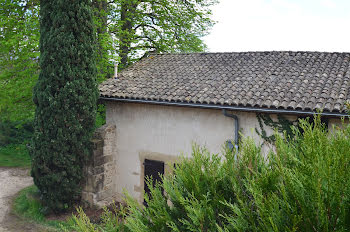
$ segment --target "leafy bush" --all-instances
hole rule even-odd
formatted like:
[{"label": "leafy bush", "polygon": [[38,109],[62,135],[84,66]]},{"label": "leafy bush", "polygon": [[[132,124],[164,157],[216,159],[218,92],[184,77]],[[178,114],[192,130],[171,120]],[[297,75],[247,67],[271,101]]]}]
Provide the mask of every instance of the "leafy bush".
[{"label": "leafy bush", "polygon": [[[321,124],[320,118],[316,118],[312,124],[304,120],[300,121],[303,134],[294,128],[294,139],[287,139],[280,135],[276,134],[276,149],[265,156],[261,152],[252,139],[245,139],[240,146],[240,152],[236,155],[227,150],[222,157],[218,155],[210,155],[207,150],[194,147],[191,160],[183,158],[174,171],[174,175],[164,178],[164,196],[160,185],[153,188],[150,184],[152,198],[146,198],[147,208],[140,206],[132,197],[127,197],[128,209],[128,216],[124,219],[125,225],[124,231],[142,232],[151,231],[278,231],[350,231],[350,225],[350,130],[349,126],[328,133],[325,126]],[[76,230],[85,232],[92,230]],[[100,231],[114,231],[101,229]]]},{"label": "leafy bush", "polygon": [[104,211],[101,217],[101,223],[98,225],[91,222],[89,217],[85,214],[82,208],[77,208],[77,215],[73,215],[66,225],[62,224],[61,229],[66,232],[71,231],[97,232],[101,231],[108,232],[121,232],[126,230],[125,226],[122,220],[126,214],[125,208],[118,208],[114,205],[113,209],[111,211],[106,207],[103,209]]},{"label": "leafy bush", "polygon": [[30,166],[30,159],[29,152],[27,148],[27,144],[29,143],[31,138],[33,134],[33,121],[0,121],[0,166],[14,167],[23,166]]},{"label": "leafy bush", "polygon": [[95,127],[98,128],[102,126],[106,123],[106,109],[104,104],[98,104],[97,107],[97,112],[96,116]]},{"label": "leafy bush", "polygon": [[33,121],[0,121],[0,147],[5,146],[11,144],[22,144],[26,142],[29,142],[33,134],[34,129],[33,128]]}]

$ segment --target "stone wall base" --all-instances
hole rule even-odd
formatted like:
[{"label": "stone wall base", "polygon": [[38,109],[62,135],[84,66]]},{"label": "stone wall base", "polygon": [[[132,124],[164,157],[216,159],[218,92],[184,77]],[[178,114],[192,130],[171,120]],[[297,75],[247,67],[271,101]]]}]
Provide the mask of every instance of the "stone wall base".
[{"label": "stone wall base", "polygon": [[87,206],[99,208],[112,203],[115,198],[115,193],[116,185],[115,181],[116,171],[115,150],[116,146],[116,126],[106,124],[95,131],[92,142],[94,147],[93,154],[84,168],[85,180],[82,193],[82,202]]}]

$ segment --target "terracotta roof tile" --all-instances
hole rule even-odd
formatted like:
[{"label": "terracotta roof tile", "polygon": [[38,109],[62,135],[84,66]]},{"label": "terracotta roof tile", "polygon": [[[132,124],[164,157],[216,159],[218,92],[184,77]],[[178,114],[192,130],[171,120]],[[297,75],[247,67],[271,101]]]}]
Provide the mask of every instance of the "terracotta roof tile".
[{"label": "terracotta roof tile", "polygon": [[274,52],[267,52],[213,53],[165,54],[152,55],[145,58],[119,73],[118,79],[108,79],[100,85],[100,95],[103,97],[182,102],[234,106],[246,106],[260,108],[274,108],[278,109],[311,110],[323,109],[323,111],[345,113],[345,103],[350,100],[350,53],[302,52]]}]

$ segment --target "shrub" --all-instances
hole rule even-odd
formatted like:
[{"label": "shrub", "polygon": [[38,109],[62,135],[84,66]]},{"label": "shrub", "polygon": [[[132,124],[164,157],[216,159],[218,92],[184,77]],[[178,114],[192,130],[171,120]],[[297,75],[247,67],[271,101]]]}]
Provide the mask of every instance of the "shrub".
[{"label": "shrub", "polygon": [[33,134],[33,121],[0,121],[0,166],[14,167],[17,166],[30,166],[30,158],[29,153],[27,147]]},{"label": "shrub", "polygon": [[[209,154],[207,150],[194,147],[191,160],[183,158],[174,171],[174,175],[164,178],[163,186],[158,185],[154,188],[149,184],[152,198],[146,198],[147,207],[140,206],[132,197],[127,197],[128,209],[128,215],[125,219],[125,231],[141,232],[152,231],[283,231],[350,231],[350,225],[350,138],[350,126],[328,133],[320,118],[316,118],[312,124],[302,119],[301,124],[303,134],[294,128],[294,134],[293,139],[287,139],[280,135],[276,134],[276,149],[265,156],[261,152],[252,139],[247,138],[240,144],[240,152],[236,155],[228,151],[222,156]],[[166,195],[163,195],[161,186],[164,190]]]},{"label": "shrub", "polygon": [[98,225],[91,222],[89,217],[86,215],[81,207],[77,208],[77,214],[72,216],[66,224],[62,224],[61,229],[66,232],[70,231],[85,232],[97,232],[101,231],[108,232],[120,232],[125,231],[125,226],[123,222],[123,218],[125,217],[126,213],[125,208],[121,207],[122,208],[118,208],[114,204],[113,207],[110,211],[107,207],[104,207],[103,212],[101,218],[101,223]]},{"label": "shrub", "polygon": [[81,183],[83,176],[82,166],[90,152],[91,145],[90,141],[94,128],[98,93],[96,81],[95,46],[95,33],[91,9],[89,0],[70,1],[58,0],[40,1],[40,27],[41,31],[40,44],[40,73],[38,81],[34,89],[33,99],[36,106],[34,125],[35,129],[31,151],[32,163],[32,174],[35,184],[38,188],[45,206],[55,211],[60,211],[72,206],[75,201],[79,200],[81,191]]},{"label": "shrub", "polygon": [[0,147],[2,146],[6,146],[12,144],[22,144],[26,142],[29,142],[33,134],[33,122],[31,121],[0,121]]}]

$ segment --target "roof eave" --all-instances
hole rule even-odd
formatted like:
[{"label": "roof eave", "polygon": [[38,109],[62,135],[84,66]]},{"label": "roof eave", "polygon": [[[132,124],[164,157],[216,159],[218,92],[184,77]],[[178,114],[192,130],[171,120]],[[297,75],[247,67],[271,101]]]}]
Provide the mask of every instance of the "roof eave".
[{"label": "roof eave", "polygon": [[214,104],[192,103],[186,102],[164,101],[155,100],[133,99],[126,98],[104,97],[100,97],[99,100],[106,101],[128,102],[129,103],[141,103],[159,105],[175,106],[190,107],[210,109],[222,109],[238,111],[262,113],[277,114],[303,115],[319,115],[329,117],[345,117],[350,116],[346,113],[326,112],[320,112],[300,110],[288,109],[265,108],[251,107],[242,106],[220,105]]}]

